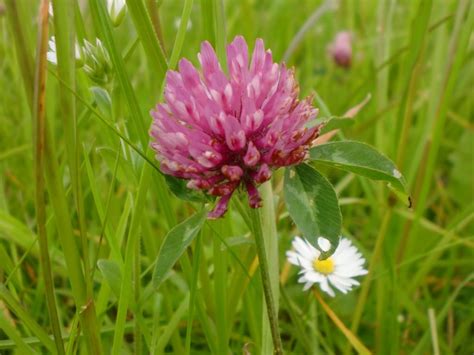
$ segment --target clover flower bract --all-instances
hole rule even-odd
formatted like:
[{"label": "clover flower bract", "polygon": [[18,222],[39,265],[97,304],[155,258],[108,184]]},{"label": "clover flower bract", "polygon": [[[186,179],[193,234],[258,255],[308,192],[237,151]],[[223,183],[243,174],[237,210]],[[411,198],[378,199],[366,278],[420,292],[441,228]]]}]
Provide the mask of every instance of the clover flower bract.
[{"label": "clover flower bract", "polygon": [[300,163],[306,156],[312,141],[318,134],[320,126],[307,127],[306,123],[316,117],[318,111],[312,106],[311,99],[298,100],[299,88],[294,77],[294,72],[283,64],[273,63],[271,50],[265,51],[263,41],[257,39],[250,64],[247,45],[243,37],[237,36],[227,47],[228,77],[222,70],[212,46],[207,42],[203,42],[198,57],[202,69],[200,73],[187,59],[181,59],[178,71],[168,71],[166,79],[165,102],[159,104],[151,113],[153,120],[151,131],[152,141],[151,145],[161,163],[160,168],[164,173],[187,180],[189,188],[204,190],[220,198],[214,210],[209,214],[209,218],[218,218],[225,213],[231,196],[238,187],[243,186],[248,193],[250,207],[255,208],[262,206],[257,186],[270,179],[273,169]]}]

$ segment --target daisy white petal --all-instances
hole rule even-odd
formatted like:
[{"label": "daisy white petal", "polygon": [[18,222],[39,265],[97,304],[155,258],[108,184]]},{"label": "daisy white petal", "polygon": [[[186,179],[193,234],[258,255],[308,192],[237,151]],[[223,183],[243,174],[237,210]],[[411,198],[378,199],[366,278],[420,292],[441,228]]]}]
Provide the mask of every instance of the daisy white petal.
[{"label": "daisy white petal", "polygon": [[[334,298],[335,294],[333,287],[344,294],[352,290],[352,288],[360,284],[354,277],[367,274],[367,270],[363,268],[365,260],[358,250],[348,239],[342,238],[333,255],[324,260],[319,260],[321,252],[317,249],[306,240],[297,236],[292,243],[294,250],[286,252],[289,263],[301,267],[300,276],[298,282],[304,284],[304,290],[308,289],[315,284],[319,284],[320,289]],[[320,236],[317,240],[319,248],[323,251],[328,251],[331,246],[330,241]]]},{"label": "daisy white petal", "polygon": [[330,241],[327,239],[323,237],[319,237],[317,241],[320,248],[325,252],[326,252],[330,249],[331,245]]}]

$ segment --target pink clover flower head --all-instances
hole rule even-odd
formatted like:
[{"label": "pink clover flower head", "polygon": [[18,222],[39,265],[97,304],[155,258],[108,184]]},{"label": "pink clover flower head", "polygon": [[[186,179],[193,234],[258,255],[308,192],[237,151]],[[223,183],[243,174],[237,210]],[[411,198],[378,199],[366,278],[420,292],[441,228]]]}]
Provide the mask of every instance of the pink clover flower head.
[{"label": "pink clover flower head", "polygon": [[329,51],[332,58],[335,63],[339,66],[345,68],[349,68],[352,63],[352,37],[351,33],[346,31],[342,31],[337,34],[333,42],[329,47]]},{"label": "pink clover flower head", "polygon": [[243,37],[237,36],[227,47],[228,76],[222,71],[213,48],[207,41],[202,43],[198,57],[201,67],[200,72],[186,59],[180,59],[178,71],[169,70],[166,77],[165,102],[159,103],[151,113],[153,121],[150,133],[152,140],[151,147],[155,150],[162,172],[188,181],[188,188],[203,190],[212,195],[218,196],[219,200],[214,210],[209,213],[209,218],[219,218],[225,213],[232,194],[239,186],[247,190],[251,208],[261,207],[261,199],[256,186],[270,179],[273,169],[300,163],[306,156],[311,143],[318,135],[320,126],[306,127],[306,123],[316,117],[318,111],[312,106],[311,99],[298,100],[299,89],[292,70],[273,62],[271,51],[265,50],[262,39],[257,39],[250,63],[247,44]]}]

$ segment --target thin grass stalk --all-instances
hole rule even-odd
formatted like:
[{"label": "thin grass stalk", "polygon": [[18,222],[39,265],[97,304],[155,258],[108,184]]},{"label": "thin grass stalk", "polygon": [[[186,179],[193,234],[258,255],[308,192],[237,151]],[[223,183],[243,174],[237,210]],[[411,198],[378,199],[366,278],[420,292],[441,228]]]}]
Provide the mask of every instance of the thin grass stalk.
[{"label": "thin grass stalk", "polygon": [[320,303],[323,309],[329,317],[337,327],[344,335],[350,343],[359,354],[367,355],[372,354],[365,346],[356,336],[354,333],[349,330],[334,312],[326,303],[321,296],[316,290],[313,290],[313,293],[318,302]]},{"label": "thin grass stalk", "polygon": [[203,30],[203,39],[208,40],[215,49],[215,42],[216,44],[215,38],[214,11],[213,0],[200,0],[201,6],[202,22]]},{"label": "thin grass stalk", "polygon": [[80,318],[76,315],[75,315],[69,330],[69,339],[66,350],[66,355],[75,354],[77,354],[78,350],[79,341],[79,336]]},{"label": "thin grass stalk", "polygon": [[180,23],[176,37],[174,46],[170,57],[169,64],[169,69],[173,69],[177,66],[179,56],[183,45],[186,33],[189,20],[193,5],[194,0],[185,0],[181,17]]},{"label": "thin grass stalk", "polygon": [[[95,272],[100,255],[101,246],[103,241],[104,235],[112,232],[108,232],[108,225],[109,209],[115,184],[121,154],[120,145],[117,149],[117,152],[111,181],[107,195],[105,209],[105,213],[101,208],[97,208],[100,214],[104,215],[99,217],[102,219],[102,225],[98,244],[97,249],[95,253],[95,258],[93,264],[93,268],[91,274],[91,281],[93,280]],[[109,239],[109,243],[111,250],[110,255],[111,253],[112,257],[121,262],[121,255],[118,249],[120,249]],[[87,158],[86,163],[86,168],[88,171],[90,167],[90,163]],[[92,181],[90,181],[90,185],[92,185]],[[95,193],[93,191],[93,196]]]},{"label": "thin grass stalk", "polygon": [[214,12],[213,10],[214,17],[215,39],[217,56],[219,60],[221,66],[225,73],[227,70],[227,62],[225,46],[226,46],[226,32],[225,13],[225,9],[223,0],[213,0],[214,8]]},{"label": "thin grass stalk", "polygon": [[[140,299],[140,285],[141,287],[140,278],[140,240],[135,245],[134,257],[133,276],[134,299],[135,301],[135,314],[136,318],[140,317],[141,308]],[[140,321],[135,321],[134,338],[134,354],[142,354],[142,339],[140,325]]]},{"label": "thin grass stalk", "polygon": [[134,212],[131,220],[126,247],[124,264],[122,270],[122,281],[118,305],[112,349],[112,354],[118,354],[122,347],[123,337],[125,329],[127,311],[131,299],[132,289],[130,285],[132,281],[133,261],[137,242],[139,244],[140,223],[145,205],[146,196],[151,180],[151,169],[149,165],[144,164],[142,170],[140,178],[138,190],[134,204]]},{"label": "thin grass stalk", "polygon": [[[89,246],[86,228],[80,170],[80,154],[78,122],[76,114],[76,104],[74,94],[66,90],[59,90],[61,113],[65,136],[67,142],[66,147],[67,158],[70,171],[73,195],[77,214],[82,250],[82,255],[84,272],[85,292],[89,304],[93,304],[94,300],[89,253]],[[76,84],[75,67],[75,47],[76,43],[75,26],[75,21],[69,20],[76,17],[74,11],[74,1],[53,0],[54,19],[56,44],[58,77],[74,89]],[[100,329],[99,323],[95,321],[95,328]],[[95,339],[100,343],[100,338]],[[91,319],[95,319],[95,315]]]},{"label": "thin grass stalk", "polygon": [[74,5],[73,3],[74,9],[75,29],[76,34],[78,43],[83,46],[83,42],[86,37],[87,37],[86,32],[84,21],[81,14],[81,9],[78,1],[74,1]]},{"label": "thin grass stalk", "polygon": [[414,222],[408,221],[405,228],[401,243],[401,247],[399,253],[399,260],[402,260],[408,241],[418,232],[420,219],[425,210],[430,189],[436,162],[439,152],[444,132],[445,124],[447,117],[448,104],[452,95],[455,82],[460,70],[461,64],[468,46],[470,34],[474,24],[473,12],[468,10],[472,2],[466,0],[459,2],[456,13],[454,27],[449,42],[448,55],[441,85],[437,98],[437,104],[432,132],[425,144],[426,159],[422,159],[422,165],[419,169],[420,173],[417,179],[420,188],[419,197],[415,204],[415,218]]},{"label": "thin grass stalk", "polygon": [[[227,317],[226,307],[227,299],[227,264],[226,251],[222,249],[223,243],[214,234],[212,237],[213,246],[214,280],[214,297],[216,310],[215,315],[215,319],[217,330],[218,339],[217,340],[219,354],[225,354],[229,352],[228,346]],[[226,230],[225,225],[226,221],[221,219],[215,222],[217,229],[217,233],[221,233],[225,235]]]},{"label": "thin grass stalk", "polygon": [[280,337],[278,321],[278,315],[274,299],[267,257],[267,253],[265,247],[265,241],[263,235],[261,219],[260,213],[260,209],[255,209],[249,208],[249,215],[251,220],[252,230],[255,240],[260,269],[261,276],[265,299],[265,303],[273,341],[274,353],[279,354],[283,354],[283,349]]},{"label": "thin grass stalk", "polygon": [[429,308],[428,311],[428,316],[430,328],[431,342],[432,340],[433,355],[440,355],[439,343],[437,327],[435,310],[433,308]]},{"label": "thin grass stalk", "polygon": [[392,214],[392,210],[391,208],[385,211],[379,231],[376,239],[376,243],[374,249],[369,265],[368,273],[364,280],[362,284],[361,289],[357,303],[354,311],[353,316],[351,327],[351,331],[356,335],[358,329],[365,305],[366,305],[367,298],[375,268],[382,252],[384,240],[388,229],[389,223],[391,219]]},{"label": "thin grass stalk", "polygon": [[0,284],[0,298],[16,316],[19,320],[20,319],[24,326],[29,329],[34,336],[38,339],[38,343],[41,343],[48,351],[53,352],[55,351],[55,343],[46,332],[43,327],[39,325],[30,313],[20,304],[6,287],[4,284]]},{"label": "thin grass stalk", "polygon": [[[113,123],[108,120],[91,104],[84,98],[77,93],[74,89],[69,86],[59,77],[55,76],[58,80],[62,87],[73,93],[78,101],[79,101],[86,107],[109,129],[140,156],[140,157],[154,169],[161,174],[162,174],[159,168],[155,163],[151,154],[149,156],[129,139],[116,128]],[[51,74],[55,75],[54,73]]]},{"label": "thin grass stalk", "polygon": [[17,55],[16,55],[19,67],[22,75],[25,91],[30,108],[32,108],[34,94],[33,89],[34,76],[33,61],[33,57],[30,53],[31,44],[30,33],[29,31],[24,31],[23,27],[24,23],[22,14],[21,3],[14,0],[6,0],[5,3],[8,23],[15,40],[13,41],[16,49]]},{"label": "thin grass stalk", "polygon": [[149,12],[153,27],[160,43],[163,53],[166,57],[166,50],[163,35],[161,23],[159,13],[159,7],[156,0],[146,0],[146,4]]},{"label": "thin grass stalk", "polygon": [[[93,304],[88,303],[85,292],[85,286],[81,263],[71,224],[70,214],[65,193],[59,173],[59,167],[55,157],[54,142],[48,139],[51,134],[47,125],[45,128],[45,180],[55,215],[59,238],[64,252],[68,276],[72,287],[73,295],[75,301],[80,315],[89,350],[95,349],[96,353],[101,353],[100,346],[100,342],[96,328],[95,310]],[[9,0],[6,5],[15,10],[8,14],[14,17],[10,20],[13,31],[17,39],[15,43],[20,42],[16,48],[19,67],[24,67],[21,71],[25,91],[28,98],[32,98],[28,102],[31,112],[34,113],[33,96],[33,87],[29,67],[33,68],[32,54],[28,50],[28,38],[27,31],[23,28],[28,22],[15,17],[20,15],[13,1]]]},{"label": "thin grass stalk", "polygon": [[292,55],[295,51],[304,38],[304,37],[309,30],[315,28],[315,25],[321,16],[335,7],[333,0],[327,0],[316,8],[311,14],[301,27],[294,37],[283,55],[283,61],[288,62]]},{"label": "thin grass stalk", "polygon": [[49,252],[46,228],[46,210],[44,178],[45,131],[46,121],[45,103],[46,95],[46,65],[47,67],[46,53],[48,49],[48,0],[42,0],[39,12],[39,26],[36,69],[34,86],[35,128],[34,138],[35,142],[35,163],[36,201],[35,205],[36,209],[38,235],[40,251],[40,263],[42,268],[45,288],[47,306],[55,342],[57,354],[64,354],[64,345],[62,340],[61,331],[54,291],[54,286],[51,263]]},{"label": "thin grass stalk", "polygon": [[168,66],[166,58],[160,42],[146,7],[143,1],[131,0],[127,0],[127,7],[133,21],[142,45],[148,58],[148,64],[153,71],[157,82],[161,82],[163,79]]},{"label": "thin grass stalk", "polygon": [[[463,279],[452,293],[448,299],[443,302],[443,306],[437,315],[436,320],[436,326],[439,327],[443,324],[448,313],[451,308],[453,303],[459,295],[460,291],[470,283],[474,278],[474,273],[470,273],[465,279]],[[427,346],[430,337],[431,331],[430,327],[427,327],[423,335],[420,339],[416,347],[411,353],[416,355],[427,354],[424,350]]]},{"label": "thin grass stalk", "polygon": [[[123,92],[132,118],[131,120],[132,124],[130,128],[136,138],[138,138],[143,149],[148,146],[148,136],[144,118],[130,80],[126,71],[123,59],[118,51],[112,32],[112,27],[104,4],[97,0],[91,0],[91,10],[94,18],[99,29],[102,33],[104,41],[109,51],[117,76],[118,81]],[[128,5],[134,19],[134,23],[143,46],[151,64],[156,65],[156,73],[159,78],[163,78],[167,66],[166,59],[161,51],[149,18],[147,11],[142,2],[131,1]],[[162,197],[159,201],[165,215],[169,218],[173,217],[170,209],[169,194],[166,188],[164,178],[160,176],[156,180],[157,193]],[[146,153],[141,155],[154,166],[152,162],[153,158],[151,154]]]},{"label": "thin grass stalk", "polygon": [[36,352],[27,344],[14,326],[14,325],[10,323],[2,312],[0,315],[0,329],[6,334],[9,339],[13,340],[18,349],[17,353],[26,354],[35,354]]},{"label": "thin grass stalk", "polygon": [[411,73],[404,89],[404,94],[402,102],[399,120],[402,124],[401,132],[398,145],[398,149],[396,163],[399,169],[402,168],[405,158],[405,151],[412,125],[414,105],[418,83],[421,77],[420,73],[425,63],[424,59],[424,55],[426,47],[426,38],[429,28],[429,22],[432,6],[432,0],[421,1],[418,10],[417,15],[412,21],[412,29],[411,33],[413,38],[413,44],[407,60],[407,68]]},{"label": "thin grass stalk", "polygon": [[188,320],[186,328],[185,347],[186,354],[191,355],[191,346],[192,332],[194,317],[196,297],[197,287],[198,283],[199,269],[200,262],[202,249],[202,233],[199,233],[196,239],[194,251],[193,263],[192,270],[192,277],[190,291],[190,296],[188,310]]},{"label": "thin grass stalk", "polygon": [[[219,354],[218,347],[218,332],[214,323],[206,311],[206,306],[204,303],[204,299],[198,291],[196,297],[196,309],[200,323],[201,321],[203,331],[206,337],[207,342],[212,354]],[[180,260],[180,265],[182,268],[185,276],[189,283],[191,283],[193,271],[191,262],[187,253],[186,252]],[[203,273],[207,275],[207,269],[203,268],[202,266],[205,262],[204,258],[201,258],[201,266],[199,270],[201,278]],[[210,282],[206,279],[207,289],[210,290]],[[207,308],[210,308],[211,302],[207,298],[208,304]]]},{"label": "thin grass stalk", "polygon": [[[392,22],[395,5],[395,0],[382,0],[378,4],[377,24],[379,31],[375,53],[375,61],[378,66],[387,61],[390,56],[390,51],[391,43],[389,39],[392,33]],[[379,112],[389,104],[389,68],[380,70],[377,74],[377,90],[375,94],[375,101],[377,105],[377,111]],[[387,130],[389,122],[388,120],[381,120],[377,122],[375,129],[375,143],[378,148],[387,153],[390,143],[388,140]]]},{"label": "thin grass stalk", "polygon": [[[117,48],[113,35],[111,21],[103,2],[98,0],[90,0],[91,14],[98,27],[97,30],[101,32],[103,36],[103,41],[109,53],[115,72],[118,83],[123,92],[131,117],[131,123],[129,128],[133,138],[139,140],[142,149],[146,148],[148,142],[147,131],[142,112],[129,78],[126,71],[123,59]],[[156,48],[151,49],[149,44],[147,53],[153,53],[153,59],[157,58]],[[160,64],[157,74],[159,76],[162,70]]]}]

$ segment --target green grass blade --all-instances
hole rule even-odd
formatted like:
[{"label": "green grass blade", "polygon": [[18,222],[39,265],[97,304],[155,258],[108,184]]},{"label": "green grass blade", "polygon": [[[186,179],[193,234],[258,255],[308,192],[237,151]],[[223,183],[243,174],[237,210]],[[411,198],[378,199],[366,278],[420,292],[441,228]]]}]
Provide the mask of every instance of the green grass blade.
[{"label": "green grass blade", "polygon": [[14,341],[19,351],[23,354],[35,354],[36,352],[26,343],[24,341],[18,332],[14,327],[13,325],[9,323],[9,322],[1,312],[0,317],[0,329],[2,329],[7,335],[10,339]]},{"label": "green grass blade", "polygon": [[5,303],[8,307],[23,323],[40,341],[49,351],[54,353],[56,349],[55,343],[54,342],[45,331],[42,326],[37,323],[32,317],[26,309],[15,299],[4,285],[0,283],[0,297]]},{"label": "green grass blade", "polygon": [[193,5],[193,0],[185,0],[183,11],[181,17],[180,23],[169,62],[169,66],[172,70],[176,67],[183,45],[191,12]]},{"label": "green grass blade", "polygon": [[148,63],[152,71],[156,76],[156,81],[160,83],[163,79],[168,66],[164,53],[154,29],[148,12],[143,1],[131,0],[127,0],[127,6],[133,21],[142,45],[148,58]]},{"label": "green grass blade", "polygon": [[35,79],[34,111],[35,131],[34,135],[35,139],[35,166],[36,204],[38,236],[40,249],[40,260],[42,268],[46,294],[46,300],[49,317],[52,326],[57,354],[64,354],[64,344],[63,344],[55,294],[46,228],[46,208],[44,178],[45,132],[46,121],[45,117],[46,113],[45,103],[46,95],[46,69],[47,63],[46,54],[48,46],[48,0],[42,0],[40,7],[39,15],[40,23],[40,30],[38,35],[37,56]]},{"label": "green grass blade", "polygon": [[29,104],[32,109],[34,93],[33,95],[34,69],[33,57],[30,51],[33,48],[29,30],[25,30],[23,26],[26,18],[23,13],[22,4],[14,0],[7,0],[5,2],[7,9],[7,18],[11,32],[15,35],[14,44],[16,48],[18,62],[24,83],[24,87]]},{"label": "green grass blade", "polygon": [[131,301],[132,289],[130,285],[132,281],[133,261],[133,257],[136,246],[139,241],[139,233],[141,218],[145,205],[146,195],[151,181],[151,171],[149,165],[144,165],[140,179],[138,192],[136,196],[134,205],[135,209],[131,220],[126,247],[124,263],[122,270],[122,283],[120,289],[120,294],[113,341],[112,350],[112,354],[118,354],[122,346],[126,320],[127,310]]},{"label": "green grass blade", "polygon": [[208,40],[214,47],[216,42],[215,35],[214,10],[213,0],[201,0],[201,11],[202,21],[203,35],[202,33],[203,40]]},{"label": "green grass blade", "polygon": [[192,271],[193,269],[190,291],[190,295],[188,309],[188,321],[186,329],[186,333],[185,344],[186,354],[191,354],[191,343],[193,323],[194,319],[194,315],[196,299],[196,295],[198,283],[199,267],[201,258],[202,244],[201,238],[203,237],[199,234],[196,239],[193,262]]},{"label": "green grass blade", "polygon": [[132,116],[130,129],[133,133],[133,135],[141,144],[142,149],[147,146],[148,139],[147,136],[147,130],[141,109],[139,105],[129,78],[126,71],[123,59],[119,52],[113,37],[112,26],[104,3],[98,0],[91,0],[90,2],[91,10],[96,20],[99,27],[97,30],[102,34],[104,43],[109,52],[112,63],[116,73],[118,82],[124,94],[128,107],[130,115]]},{"label": "green grass blade", "polygon": [[179,322],[183,317],[187,309],[189,302],[189,293],[183,299],[180,304],[178,308],[174,313],[167,323],[163,330],[162,334],[159,338],[156,347],[156,353],[159,354],[163,353],[164,348],[169,341],[173,333],[177,327]]}]

